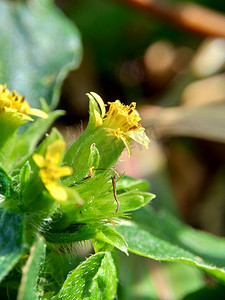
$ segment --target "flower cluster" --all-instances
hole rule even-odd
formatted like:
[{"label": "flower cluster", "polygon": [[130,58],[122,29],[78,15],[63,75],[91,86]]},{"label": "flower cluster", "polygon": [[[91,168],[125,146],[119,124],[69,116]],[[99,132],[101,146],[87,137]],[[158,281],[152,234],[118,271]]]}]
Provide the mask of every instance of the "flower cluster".
[{"label": "flower cluster", "polygon": [[97,93],[91,92],[89,95],[95,99],[98,104],[100,108],[100,112],[95,109],[94,111],[96,122],[95,126],[97,127],[100,126],[106,129],[117,138],[122,140],[126,147],[130,157],[131,155],[131,149],[129,143],[131,139],[148,148],[148,145],[150,141],[145,133],[145,129],[138,123],[141,119],[136,109],[136,104],[137,103],[133,102],[129,105],[123,105],[118,99],[114,102],[108,102],[108,105],[105,105],[102,99]]},{"label": "flower cluster", "polygon": [[[130,105],[124,105],[118,100],[105,104],[99,95],[93,92],[88,95],[90,99],[90,119],[86,131],[66,150],[66,145],[60,133],[55,129],[50,132],[36,150],[35,145],[41,136],[38,132],[36,122],[42,124],[50,124],[47,114],[40,110],[31,108],[24,98],[19,95],[14,91],[10,92],[5,85],[0,85],[0,129],[2,133],[0,152],[0,165],[6,170],[11,172],[15,169],[19,178],[25,182],[18,185],[22,187],[18,203],[13,202],[14,196],[5,201],[7,207],[11,207],[34,214],[34,218],[38,218],[38,222],[42,223],[37,212],[44,211],[44,216],[55,218],[51,224],[51,228],[63,230],[75,223],[92,223],[111,222],[112,218],[117,218],[127,212],[143,206],[149,199],[149,195],[143,194],[136,195],[134,191],[125,192],[126,187],[121,178],[119,180],[121,186],[117,196],[117,181],[113,167],[126,146],[131,156],[130,141],[133,139],[147,148],[149,140],[145,133],[144,128],[138,123],[141,119],[136,109],[136,105],[133,101]],[[33,120],[29,115],[34,115],[44,118],[33,123],[33,129],[20,135],[17,128],[25,122]],[[33,145],[31,149],[30,143]]]},{"label": "flower cluster", "polygon": [[18,115],[22,116],[23,120],[26,121],[33,121],[33,120],[29,115],[37,116],[43,118],[47,118],[48,116],[46,113],[38,109],[31,108],[25,99],[24,95],[22,97],[14,91],[11,92],[8,90],[6,85],[0,85],[0,115],[6,113],[15,113]]}]

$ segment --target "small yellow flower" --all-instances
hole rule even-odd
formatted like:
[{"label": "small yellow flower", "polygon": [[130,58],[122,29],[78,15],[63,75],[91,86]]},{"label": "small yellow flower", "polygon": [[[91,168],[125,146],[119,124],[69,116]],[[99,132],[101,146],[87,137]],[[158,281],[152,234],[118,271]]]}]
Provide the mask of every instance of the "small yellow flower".
[{"label": "small yellow flower", "polygon": [[29,116],[27,115],[32,115],[37,116],[43,118],[48,118],[48,115],[44,112],[38,109],[32,109],[26,101],[24,96],[22,97],[19,95],[14,91],[10,92],[7,88],[6,85],[1,85],[0,83],[0,115],[4,113],[16,113],[19,115],[21,115],[24,121],[33,121],[33,119]]},{"label": "small yellow flower", "polygon": [[59,201],[63,201],[67,200],[67,194],[64,188],[59,183],[60,177],[71,175],[73,173],[73,169],[67,166],[61,167],[57,167],[60,163],[65,147],[65,142],[61,140],[56,140],[55,142],[47,147],[47,151],[45,157],[37,153],[33,154],[33,159],[40,169],[39,173],[42,181],[52,197]]},{"label": "small yellow flower", "polygon": [[136,104],[137,103],[133,102],[129,105],[123,105],[118,99],[114,102],[108,102],[108,109],[106,113],[105,105],[102,99],[97,93],[91,92],[90,94],[97,102],[100,109],[100,112],[96,110],[94,112],[95,117],[96,127],[101,126],[107,128],[107,130],[119,139],[123,141],[125,145],[128,150],[129,156],[131,155],[131,150],[129,140],[132,139],[138,143],[144,146],[148,149],[148,145],[150,141],[145,132],[145,129],[138,123],[141,119],[136,109]]}]

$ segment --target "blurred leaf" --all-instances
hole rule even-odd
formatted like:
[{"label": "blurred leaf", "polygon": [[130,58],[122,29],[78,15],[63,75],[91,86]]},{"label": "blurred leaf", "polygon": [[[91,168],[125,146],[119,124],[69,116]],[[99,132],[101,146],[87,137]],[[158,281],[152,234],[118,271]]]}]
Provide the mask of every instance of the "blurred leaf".
[{"label": "blurred leaf", "polygon": [[57,139],[63,140],[63,138],[61,134],[58,130],[57,128],[53,127],[48,135],[47,133],[44,139],[37,148],[35,152],[42,155],[43,157],[44,155],[45,157],[48,146],[55,142]]},{"label": "blurred leaf", "polygon": [[[218,75],[211,76],[204,79],[198,80],[196,80],[187,85],[183,91],[181,95],[182,104],[187,107],[193,107],[206,106],[210,105],[211,106],[217,104],[224,103],[225,99],[225,74],[216,74]],[[225,58],[225,53],[224,55],[224,60]],[[225,46],[225,42],[224,40],[224,44]]]},{"label": "blurred leaf", "polygon": [[128,244],[128,250],[139,255],[145,256],[157,260],[164,261],[183,262],[194,265],[225,282],[225,259],[224,255],[225,249],[225,240],[222,238],[216,237],[207,233],[194,230],[183,224],[172,216],[167,213],[158,214],[152,210],[146,208],[134,214],[134,221],[125,221],[120,225],[116,226],[117,231],[122,234]]},{"label": "blurred leaf", "polygon": [[192,73],[196,76],[200,78],[202,77],[206,77],[217,73],[221,71],[223,68],[225,61],[225,42],[224,38],[208,38],[204,40],[203,40],[202,44],[199,47],[192,60],[190,67]]},{"label": "blurred leaf", "polygon": [[94,300],[99,299],[105,300],[114,299],[116,291],[117,282],[116,275],[116,269],[112,258],[110,253],[101,252],[91,256],[84,262],[77,267],[73,273],[69,275],[64,284],[58,295],[59,299],[71,300],[75,299],[75,294],[77,300],[85,300],[90,299]]},{"label": "blurred leaf", "polygon": [[[179,263],[173,264],[175,263],[156,263],[159,272],[160,272],[167,282],[165,285],[167,285],[169,290],[171,294],[170,298],[182,300],[184,296],[205,286],[206,284],[205,277],[203,273],[198,269],[193,266],[188,264]],[[154,277],[154,267],[151,273]]]},{"label": "blurred leaf", "polygon": [[119,274],[118,293],[118,299],[127,300],[157,300],[161,299],[157,296],[157,285],[154,281],[151,275],[151,266],[147,258],[138,256],[131,253],[129,257],[124,255],[118,255]]},{"label": "blurred leaf", "polygon": [[55,7],[52,0],[31,0],[27,2],[18,2],[0,1],[0,16],[1,20],[0,27],[0,38],[1,42],[0,47],[0,82],[8,85],[10,89],[15,89],[20,95],[25,95],[30,105],[35,107],[39,106],[39,98],[44,97],[51,108],[55,107],[58,101],[61,85],[65,77],[70,70],[78,67],[81,59],[81,45],[79,33],[75,26]]},{"label": "blurred leaf", "polygon": [[213,299],[222,300],[224,299],[225,292],[225,288],[224,285],[221,285],[217,284],[219,285],[205,287],[194,292],[184,297],[183,300],[209,300]]},{"label": "blurred leaf", "polygon": [[222,104],[212,105],[197,107],[178,107],[168,108],[145,106],[142,110],[142,118],[143,124],[146,129],[154,127],[159,137],[170,136],[186,136],[190,137],[201,138],[207,140],[225,143],[225,121],[224,114],[225,106],[223,102]]},{"label": "blurred leaf", "polygon": [[4,210],[0,210],[0,233],[1,231],[0,240],[0,281],[4,278],[17,262],[21,256],[23,251],[23,228],[24,230],[23,216],[19,214],[12,212]]},{"label": "blurred leaf", "polygon": [[18,296],[18,300],[27,300],[25,299],[33,300],[37,300],[38,298],[38,293],[37,289],[38,277],[40,270],[41,265],[43,262],[45,254],[45,246],[44,242],[41,238],[37,237],[37,239],[33,245],[30,251],[30,255],[24,267],[23,268],[23,274],[21,284],[19,290]]}]

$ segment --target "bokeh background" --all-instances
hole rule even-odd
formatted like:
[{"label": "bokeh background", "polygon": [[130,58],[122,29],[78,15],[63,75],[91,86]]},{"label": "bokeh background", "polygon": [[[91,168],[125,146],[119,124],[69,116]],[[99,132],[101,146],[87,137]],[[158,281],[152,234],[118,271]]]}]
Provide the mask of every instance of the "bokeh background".
[{"label": "bokeh background", "polygon": [[[166,205],[192,226],[206,230],[218,235],[224,235],[225,191],[224,187],[225,131],[225,39],[224,15],[225,5],[222,1],[204,1],[204,8],[201,1],[192,2],[186,1],[163,1],[159,9],[158,1],[105,1],[101,0],[63,1],[57,0],[57,4],[80,31],[83,44],[83,59],[79,69],[70,73],[64,83],[59,107],[67,110],[67,115],[60,121],[77,135],[85,128],[88,116],[88,98],[84,95],[89,91],[97,91],[105,101],[113,101],[118,98],[125,104],[135,101],[142,118],[142,124],[151,140],[149,150],[145,150],[136,145],[132,146],[134,155],[129,160],[125,150],[118,166],[121,171],[126,170],[126,174],[131,176],[150,179],[152,192],[157,193],[157,198],[152,205]],[[146,3],[146,8],[141,7],[142,3]],[[184,13],[185,18],[181,18]]]},{"label": "bokeh background", "polygon": [[[119,99],[124,103],[136,102],[151,143],[148,151],[134,144],[132,145],[133,155],[130,159],[125,150],[117,166],[118,170],[136,178],[148,178],[152,190],[157,196],[151,205],[157,208],[162,207],[170,210],[185,222],[197,229],[205,230],[219,236],[225,235],[225,55],[225,2],[218,0],[194,1],[195,2],[170,0],[158,1],[128,1],[82,0],[78,1],[58,0],[57,4],[81,32],[84,50],[82,63],[79,69],[70,73],[63,86],[60,107],[67,110],[67,115],[58,125],[64,133],[76,137],[84,129],[87,122],[88,100],[84,93],[88,91],[97,91],[106,102]],[[121,274],[121,282],[130,286],[132,282],[135,287],[123,295],[124,299],[151,299],[146,288],[152,282],[156,291],[156,299],[183,299],[184,295],[202,286],[208,279],[203,277],[194,269],[188,266],[154,263],[135,257],[132,266],[123,259],[125,266],[137,270],[135,278],[124,279],[128,274]],[[204,299],[213,296],[208,292]]]}]

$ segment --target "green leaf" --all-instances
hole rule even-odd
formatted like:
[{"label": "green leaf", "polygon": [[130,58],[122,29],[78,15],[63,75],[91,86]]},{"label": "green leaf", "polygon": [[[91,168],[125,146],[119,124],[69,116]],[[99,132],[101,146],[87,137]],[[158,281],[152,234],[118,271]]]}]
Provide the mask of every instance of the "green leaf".
[{"label": "green leaf", "polygon": [[99,152],[95,145],[96,144],[92,144],[90,148],[90,154],[88,162],[88,165],[91,167],[97,168],[99,164],[100,157],[99,156]]},{"label": "green leaf", "polygon": [[[40,232],[43,236],[47,242],[58,244],[68,244],[94,238],[95,237],[97,233],[97,229],[98,225],[80,224],[76,224],[72,225],[67,229],[62,231],[58,231],[50,229],[49,228],[48,224],[47,223],[45,228],[45,226],[39,229]],[[53,227],[54,223],[50,225]]]},{"label": "green leaf", "polygon": [[16,141],[15,137],[17,128],[21,125],[25,123],[21,115],[14,113],[1,113],[0,118],[0,130],[1,134],[0,145],[0,158],[1,162],[4,162],[10,152],[11,152]]},{"label": "green leaf", "polygon": [[4,199],[3,198],[8,196],[10,193],[11,181],[12,181],[10,177],[4,169],[0,167],[0,201]]},{"label": "green leaf", "polygon": [[[90,145],[86,146],[89,147],[89,151],[85,151],[82,141],[81,143],[77,142],[79,143],[75,144],[79,147],[75,150],[74,148],[72,163],[65,162],[66,165],[70,165],[74,168],[74,173],[70,176],[69,176],[64,179],[64,183],[68,185],[73,184],[77,181],[81,180],[88,176],[92,167],[97,168],[99,164],[100,156],[99,157],[99,152],[94,143],[89,146]],[[78,154],[81,149],[81,153],[83,147],[83,152],[86,152],[84,156],[84,157],[79,156]],[[68,151],[67,151],[65,155],[67,155]]]},{"label": "green leaf", "polygon": [[37,237],[37,238],[30,250],[30,255],[24,267],[23,268],[23,274],[21,284],[19,288],[18,296],[18,300],[37,300],[38,298],[37,284],[38,282],[38,276],[40,272],[40,269],[45,257],[45,244],[43,240],[41,238]]},{"label": "green leaf", "polygon": [[20,192],[21,196],[23,194],[24,190],[29,178],[31,172],[31,168],[29,162],[27,161],[21,169],[20,174],[20,185],[19,183]]},{"label": "green leaf", "polygon": [[103,251],[104,249],[104,247],[108,247],[107,244],[109,244],[119,249],[127,254],[128,254],[127,250],[127,246],[126,242],[122,236],[111,226],[107,225],[109,226],[102,226],[98,233],[97,234],[95,239],[94,240],[95,251]]},{"label": "green leaf", "polygon": [[129,191],[137,189],[142,190],[149,190],[149,184],[147,180],[141,179],[137,179],[127,176],[123,176],[118,180],[117,185],[117,190],[119,194],[120,190],[124,190]]},{"label": "green leaf", "polygon": [[93,94],[89,93],[87,95],[89,99],[89,117],[88,128],[87,126],[88,131],[93,131],[96,126],[96,113],[101,119],[101,110],[98,104],[98,103],[92,95]]},{"label": "green leaf", "polygon": [[139,191],[131,191],[129,192],[128,192],[118,195],[118,200],[120,204],[120,206],[119,210],[123,212],[132,211],[136,210],[144,206],[148,203],[153,199],[155,198],[155,195],[150,193]]},{"label": "green leaf", "polygon": [[107,300],[114,299],[116,291],[117,284],[116,273],[116,269],[111,254],[107,252],[102,252],[91,256],[84,262],[77,267],[73,273],[69,275],[58,295],[58,299],[73,300],[73,299],[80,300],[97,300]]},{"label": "green leaf", "polygon": [[0,234],[1,232],[0,239],[0,282],[4,278],[17,262],[21,256],[23,251],[23,233],[24,227],[23,216],[19,214],[12,212],[4,210],[0,210]]},{"label": "green leaf", "polygon": [[187,263],[195,266],[203,270],[225,282],[225,255],[225,239],[223,238],[216,237],[207,233],[195,230],[183,224],[172,216],[165,212],[157,214],[155,211],[146,208],[134,214],[134,221],[125,221],[116,227],[119,233],[123,235],[128,244],[128,250],[139,255],[162,261],[181,262]]},{"label": "green leaf", "polygon": [[54,292],[48,292],[46,293],[42,296],[39,298],[42,300],[53,300],[53,299],[57,300],[56,296],[55,298],[54,296]]},{"label": "green leaf", "polygon": [[0,82],[8,85],[11,90],[15,89],[20,95],[25,95],[32,107],[39,107],[39,98],[44,97],[51,108],[55,107],[58,101],[62,82],[69,71],[78,67],[80,63],[82,54],[80,36],[78,31],[74,24],[69,21],[54,4],[52,0],[31,0],[26,3],[21,1],[17,2],[0,1],[0,16],[1,20],[0,27],[0,38],[1,42],[0,47]]},{"label": "green leaf", "polygon": [[[138,191],[134,190],[136,191],[131,191],[127,192],[117,195],[117,197],[119,204],[119,212],[122,213],[136,210],[145,205],[153,199],[155,198],[155,195],[146,192]],[[114,200],[113,195],[108,194],[106,197],[102,197],[102,199],[101,208],[102,212],[107,210],[108,209],[110,204],[112,211],[116,205],[115,198]]]}]

